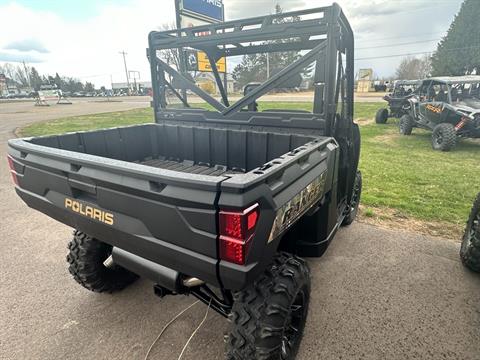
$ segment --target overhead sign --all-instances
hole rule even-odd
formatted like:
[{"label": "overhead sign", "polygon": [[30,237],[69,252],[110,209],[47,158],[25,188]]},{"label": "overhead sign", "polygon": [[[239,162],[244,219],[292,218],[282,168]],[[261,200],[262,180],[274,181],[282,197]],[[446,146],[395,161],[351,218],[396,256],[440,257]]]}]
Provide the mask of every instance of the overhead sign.
[{"label": "overhead sign", "polygon": [[212,22],[223,22],[223,4],[222,0],[180,0],[180,13],[185,14]]},{"label": "overhead sign", "polygon": [[[211,72],[212,68],[209,61],[207,56],[204,52],[200,51],[197,52],[198,70],[201,71],[207,71]],[[226,61],[225,57],[221,57],[216,63],[217,70],[220,72],[226,72]]]},{"label": "overhead sign", "polygon": [[[203,51],[187,50],[185,51],[187,66],[187,71],[193,71],[212,72],[212,68],[209,60],[206,54]],[[220,73],[226,72],[226,61],[225,57],[221,57],[216,63],[217,69]]]}]

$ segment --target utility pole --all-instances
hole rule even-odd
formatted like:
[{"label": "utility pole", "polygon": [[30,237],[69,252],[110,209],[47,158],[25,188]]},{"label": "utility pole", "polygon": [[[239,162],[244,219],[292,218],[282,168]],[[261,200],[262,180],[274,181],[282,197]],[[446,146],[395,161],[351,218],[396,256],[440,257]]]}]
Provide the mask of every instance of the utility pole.
[{"label": "utility pole", "polygon": [[[186,72],[187,74],[186,68],[185,55],[183,47],[178,49],[179,54],[180,68],[179,70],[181,74],[185,76]],[[176,25],[176,29],[181,29],[182,25],[181,23],[180,6],[180,0],[175,0]],[[187,92],[186,88],[182,85],[181,91],[184,99],[187,100]],[[178,36],[181,37],[181,33],[182,32],[178,31]]]},{"label": "utility pole", "polygon": [[267,72],[267,79],[271,78],[270,77],[270,68],[269,53],[266,53],[266,60],[267,70],[266,68]]},{"label": "utility pole", "polygon": [[[223,81],[224,83],[224,89],[228,99],[228,82],[227,61],[227,57],[225,57],[225,69]],[[226,21],[225,20],[225,7],[222,2],[222,22]],[[226,45],[223,46],[224,52],[226,48]],[[225,30],[223,30],[223,33],[225,33]]]},{"label": "utility pole", "polygon": [[139,71],[131,70],[128,73],[130,78],[134,77],[133,78],[134,82],[134,89],[136,93],[138,91],[137,84],[137,79],[140,79],[140,73]]},{"label": "utility pole", "polygon": [[123,55],[123,59],[124,63],[126,77],[127,83],[127,92],[128,96],[130,92],[130,86],[127,67],[126,61],[126,57],[124,57],[128,54],[124,51],[122,51],[118,53],[122,55]]}]

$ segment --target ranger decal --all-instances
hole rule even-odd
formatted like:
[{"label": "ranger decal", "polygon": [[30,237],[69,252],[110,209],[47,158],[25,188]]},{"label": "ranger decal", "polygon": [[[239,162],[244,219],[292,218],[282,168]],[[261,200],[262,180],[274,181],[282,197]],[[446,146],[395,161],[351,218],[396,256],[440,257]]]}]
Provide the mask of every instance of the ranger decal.
[{"label": "ranger decal", "polygon": [[437,107],[430,104],[427,104],[426,106],[426,110],[427,109],[438,114],[442,112],[443,111],[441,107]]},{"label": "ranger decal", "polygon": [[302,190],[280,208],[277,212],[268,241],[269,243],[276,238],[281,233],[288,228],[317,202],[322,198],[324,192],[326,177],[326,172],[324,172]]}]

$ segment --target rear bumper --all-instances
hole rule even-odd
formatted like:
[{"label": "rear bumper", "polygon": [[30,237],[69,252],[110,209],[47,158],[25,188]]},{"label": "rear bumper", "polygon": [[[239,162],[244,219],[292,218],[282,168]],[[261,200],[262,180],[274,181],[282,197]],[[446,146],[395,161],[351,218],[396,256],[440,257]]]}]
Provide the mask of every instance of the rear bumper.
[{"label": "rear bumper", "polygon": [[[56,205],[57,201],[50,201],[54,197],[51,192],[48,197],[41,196],[16,186],[16,191],[22,200],[30,207],[37,210],[62,223],[84,232],[91,236],[137,256],[176,271],[186,276],[195,277],[213,286],[226,288],[230,290],[240,290],[253,281],[264,269],[275,252],[278,242],[272,242],[263,253],[262,258],[245,266],[236,265],[189,250],[154,237],[138,220],[122,214],[114,213],[116,219],[122,219],[113,227],[67,210],[63,207]],[[222,274],[220,283],[218,275]]]},{"label": "rear bumper", "polygon": [[[219,286],[217,275],[217,259],[206,256],[155,238],[147,233],[139,234],[134,234],[115,227],[108,226],[95,220],[90,219],[59,207],[46,198],[17,187],[16,192],[29,207],[38,210],[60,222],[82,231],[109,244],[151,261],[183,273],[187,275],[196,277],[206,282],[215,286]],[[133,226],[138,229],[138,224],[136,219],[124,217],[121,222],[127,227]]]}]

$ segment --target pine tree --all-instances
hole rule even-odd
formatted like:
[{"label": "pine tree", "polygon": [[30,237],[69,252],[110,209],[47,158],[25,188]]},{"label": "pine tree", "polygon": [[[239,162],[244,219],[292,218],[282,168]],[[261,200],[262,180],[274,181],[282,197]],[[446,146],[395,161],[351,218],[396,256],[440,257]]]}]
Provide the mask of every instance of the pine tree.
[{"label": "pine tree", "polygon": [[56,88],[64,90],[64,83],[60,76],[59,77],[58,71],[55,75],[54,80],[54,84],[58,87]]},{"label": "pine tree", "polygon": [[480,1],[476,0],[465,0],[462,4],[459,12],[455,17],[446,35],[439,43],[436,51],[432,57],[432,65],[433,71],[432,75],[437,76],[451,76],[469,74],[475,71],[480,72]]},{"label": "pine tree", "polygon": [[37,70],[33,67],[31,69],[30,79],[31,85],[34,89],[36,91],[38,91],[43,83],[43,81]]}]

